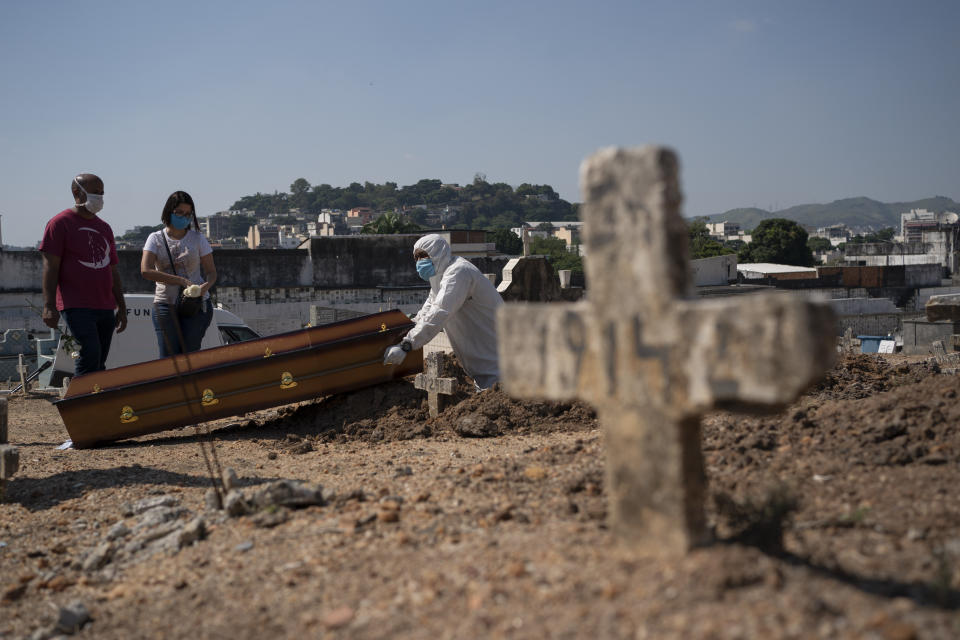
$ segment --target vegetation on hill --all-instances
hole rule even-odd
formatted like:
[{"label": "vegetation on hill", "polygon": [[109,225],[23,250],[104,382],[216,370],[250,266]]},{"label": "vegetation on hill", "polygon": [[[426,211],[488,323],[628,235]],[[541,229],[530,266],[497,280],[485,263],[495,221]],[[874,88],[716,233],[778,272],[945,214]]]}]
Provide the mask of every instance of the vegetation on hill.
[{"label": "vegetation on hill", "polygon": [[746,230],[753,229],[764,220],[775,218],[789,219],[806,226],[819,227],[842,223],[852,228],[861,227],[870,227],[876,229],[887,227],[900,228],[900,214],[915,209],[925,209],[938,213],[945,211],[953,211],[960,212],[960,203],[941,195],[935,197],[906,202],[883,203],[866,197],[849,198],[835,201],[828,204],[811,204],[799,205],[775,212],[754,208],[732,209],[723,213],[707,216],[707,222],[729,221],[738,223]]},{"label": "vegetation on hill", "polygon": [[116,236],[115,240],[133,243],[141,245],[145,244],[147,237],[154,231],[161,229],[164,225],[160,224],[155,226],[137,226],[132,229],[127,231],[121,236]]},{"label": "vegetation on hill", "polygon": [[307,215],[318,215],[322,209],[348,210],[357,207],[368,207],[377,211],[406,211],[412,223],[425,226],[429,211],[443,211],[447,228],[462,229],[488,229],[517,227],[526,220],[550,221],[577,220],[577,206],[561,199],[550,185],[522,184],[516,188],[504,183],[489,183],[482,174],[477,174],[472,183],[464,186],[445,185],[439,179],[423,179],[412,185],[400,187],[393,181],[380,184],[355,182],[346,187],[334,187],[328,184],[312,185],[304,178],[299,178],[291,184],[289,193],[257,194],[241,197],[230,209],[254,211],[257,218],[287,214],[294,208]]}]

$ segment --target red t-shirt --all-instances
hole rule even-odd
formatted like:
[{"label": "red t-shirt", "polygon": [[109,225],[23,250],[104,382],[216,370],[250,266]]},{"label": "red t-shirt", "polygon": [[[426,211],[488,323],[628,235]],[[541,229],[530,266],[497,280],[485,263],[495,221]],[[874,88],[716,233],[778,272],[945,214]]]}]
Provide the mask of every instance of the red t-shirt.
[{"label": "red t-shirt", "polygon": [[57,309],[61,311],[70,308],[113,309],[117,306],[112,291],[113,283],[111,265],[116,265],[118,261],[112,229],[106,222],[97,217],[86,219],[73,210],[69,209],[60,213],[48,222],[38,250],[61,258],[56,300]]}]

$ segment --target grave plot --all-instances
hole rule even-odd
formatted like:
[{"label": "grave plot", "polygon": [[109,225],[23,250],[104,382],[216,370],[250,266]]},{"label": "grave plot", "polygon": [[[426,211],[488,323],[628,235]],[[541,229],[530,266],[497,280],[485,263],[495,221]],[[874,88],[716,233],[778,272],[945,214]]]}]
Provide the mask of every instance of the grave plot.
[{"label": "grave plot", "polygon": [[[81,634],[99,637],[261,637],[265,630],[278,637],[468,637],[479,628],[489,636],[560,637],[576,629],[613,637],[893,637],[952,638],[960,585],[956,485],[960,481],[959,378],[936,373],[926,361],[856,355],[843,357],[827,379],[780,413],[764,417],[712,411],[702,419],[707,526],[722,543],[667,562],[620,545],[608,526],[605,436],[587,404],[518,401],[497,390],[469,397],[430,419],[423,392],[386,385],[302,405],[248,415],[250,425],[223,420],[211,424],[223,465],[237,469],[244,492],[256,492],[279,478],[298,478],[323,487],[325,504],[292,511],[264,511],[230,518],[203,507],[208,482],[192,436],[159,434],[88,451],[55,451],[63,435],[52,404],[40,398],[12,398],[10,433],[24,464],[8,485],[8,501],[0,506],[1,635],[19,639],[55,623],[59,607],[81,602],[91,615]],[[205,536],[175,550],[162,550],[164,537],[133,553],[125,548],[151,534],[133,504],[172,499],[187,512],[159,526],[189,533],[191,518],[204,518]],[[458,436],[453,427],[460,418],[491,415],[499,435],[483,438]],[[130,530],[108,554],[103,544],[121,525]],[[912,457],[890,457],[891,451],[908,451]]]}]

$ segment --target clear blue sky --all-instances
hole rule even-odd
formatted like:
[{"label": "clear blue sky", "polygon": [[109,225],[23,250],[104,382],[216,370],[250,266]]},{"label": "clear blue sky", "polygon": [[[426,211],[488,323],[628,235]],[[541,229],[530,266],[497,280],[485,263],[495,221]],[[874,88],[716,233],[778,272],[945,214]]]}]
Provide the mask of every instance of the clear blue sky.
[{"label": "clear blue sky", "polygon": [[156,224],[167,194],[181,188],[193,194],[201,216],[225,209],[244,194],[287,190],[295,178],[342,187],[354,181],[412,183],[424,177],[467,184],[480,171],[492,182],[550,184],[570,201],[579,201],[578,166],[597,147],[665,143],[680,152],[686,215],[710,214],[741,206],[775,208],[863,195],[887,202],[942,195],[960,199],[960,2],[708,0],[698,2],[510,1],[244,1],[84,2],[4,1],[0,26],[0,208],[5,244],[35,245],[48,218],[72,204],[68,182],[79,171],[97,172],[106,182],[104,217],[118,234],[139,224]]}]

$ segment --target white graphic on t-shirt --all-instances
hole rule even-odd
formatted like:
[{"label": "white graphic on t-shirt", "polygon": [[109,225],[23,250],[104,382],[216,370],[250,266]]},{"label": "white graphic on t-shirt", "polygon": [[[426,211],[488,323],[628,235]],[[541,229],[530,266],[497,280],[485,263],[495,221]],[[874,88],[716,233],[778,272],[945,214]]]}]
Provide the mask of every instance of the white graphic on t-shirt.
[{"label": "white graphic on t-shirt", "polygon": [[[110,246],[109,242],[98,230],[87,227],[80,227],[77,231],[87,231],[91,258],[90,262],[78,260],[79,264],[94,269],[101,269],[110,265]],[[102,239],[104,244],[103,249],[96,246],[95,241],[97,238]]]}]

